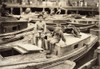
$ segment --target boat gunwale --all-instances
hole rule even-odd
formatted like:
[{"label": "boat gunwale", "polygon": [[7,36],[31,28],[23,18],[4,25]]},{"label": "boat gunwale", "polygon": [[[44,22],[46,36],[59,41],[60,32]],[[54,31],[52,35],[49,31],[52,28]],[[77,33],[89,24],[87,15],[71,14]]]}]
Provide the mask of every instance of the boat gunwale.
[{"label": "boat gunwale", "polygon": [[34,27],[28,28],[27,26],[27,28],[20,30],[12,32],[0,34],[0,37],[11,36],[12,35],[16,35],[30,31],[31,31],[35,28]]}]

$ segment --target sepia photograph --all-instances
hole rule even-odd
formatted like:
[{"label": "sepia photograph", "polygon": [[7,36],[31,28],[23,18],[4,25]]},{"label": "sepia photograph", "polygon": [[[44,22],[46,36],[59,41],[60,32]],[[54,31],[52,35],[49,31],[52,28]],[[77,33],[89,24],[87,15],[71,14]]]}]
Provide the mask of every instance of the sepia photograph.
[{"label": "sepia photograph", "polygon": [[100,69],[100,39],[99,35],[100,29],[99,30],[100,24],[99,19],[100,15],[100,11],[99,4],[100,6],[99,0],[0,0],[0,69]]}]

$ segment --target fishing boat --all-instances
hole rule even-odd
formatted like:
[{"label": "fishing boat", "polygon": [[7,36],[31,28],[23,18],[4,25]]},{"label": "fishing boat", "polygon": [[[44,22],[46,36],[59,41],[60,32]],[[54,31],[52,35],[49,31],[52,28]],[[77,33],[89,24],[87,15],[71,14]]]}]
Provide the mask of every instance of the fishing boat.
[{"label": "fishing boat", "polygon": [[[30,23],[28,23],[28,22],[24,20],[25,21],[21,20],[17,20],[16,18],[12,17],[1,17],[0,20],[0,45],[1,45],[12,42],[16,41],[21,40],[24,38],[25,38],[26,33],[31,33],[29,32],[33,31],[34,27],[34,24]],[[27,41],[27,40],[26,39],[26,41]]]},{"label": "fishing boat", "polygon": [[[76,15],[76,14],[73,14],[73,16],[72,15],[61,14],[57,15],[56,14],[51,16],[51,15],[48,15],[48,17],[45,18],[45,20],[44,20],[46,22],[47,26],[51,27],[50,26],[52,27],[52,26],[56,26],[57,23],[60,23],[62,26],[65,26],[66,25],[67,26],[68,24],[71,24],[74,25],[79,28],[83,32],[83,31],[89,31],[91,27],[91,28],[95,26],[98,26],[99,25],[99,20],[96,19],[93,19],[93,18],[88,18],[84,16],[81,16],[81,15]],[[38,18],[33,18],[32,21],[35,23],[36,21],[40,20]],[[75,15],[75,16],[74,15]],[[74,16],[74,17],[73,16]]]},{"label": "fishing boat", "polygon": [[99,20],[91,18],[82,18],[80,19],[70,18],[66,21],[69,21],[66,23],[74,25],[79,28],[80,28],[81,31],[84,31],[91,30],[89,29],[95,26],[98,26],[99,22]]},{"label": "fishing boat", "polygon": [[[75,37],[71,34],[64,33],[64,34],[66,37],[66,43],[67,45],[64,44],[62,40],[60,40],[60,42],[56,44],[54,48],[53,49],[53,53],[51,55],[47,55],[46,53],[46,49],[44,49],[42,48],[32,44],[33,43],[21,42],[22,40],[12,42],[1,45],[0,46],[0,69],[12,69],[10,68],[17,69],[49,69],[55,66],[61,64],[66,62],[64,61],[70,60],[72,61],[76,60],[82,56],[90,50],[97,41],[98,37],[94,35],[82,33],[81,34],[80,32],[81,36],[80,38]],[[31,36],[31,34],[28,34],[28,36]],[[68,61],[67,64],[68,66]],[[28,37],[27,39],[29,39]]]},{"label": "fishing boat", "polygon": [[83,26],[86,25],[84,26],[90,25],[94,25],[92,24],[96,25],[99,21],[95,19],[91,18],[83,18],[79,19],[71,19],[73,23],[74,21],[76,24],[80,24],[80,26],[83,25]]}]

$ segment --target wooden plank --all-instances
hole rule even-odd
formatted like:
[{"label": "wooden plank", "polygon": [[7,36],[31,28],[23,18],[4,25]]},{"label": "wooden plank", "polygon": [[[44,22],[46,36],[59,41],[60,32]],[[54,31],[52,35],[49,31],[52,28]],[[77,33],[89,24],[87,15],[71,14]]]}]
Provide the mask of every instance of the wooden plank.
[{"label": "wooden plank", "polygon": [[28,51],[26,52],[33,51],[40,51],[44,49],[40,48],[37,46],[30,44],[24,44],[20,43],[15,45],[19,46],[21,49]]},{"label": "wooden plank", "polygon": [[28,52],[28,51],[25,50],[17,46],[18,47],[15,47],[13,48],[22,54],[24,54]]}]

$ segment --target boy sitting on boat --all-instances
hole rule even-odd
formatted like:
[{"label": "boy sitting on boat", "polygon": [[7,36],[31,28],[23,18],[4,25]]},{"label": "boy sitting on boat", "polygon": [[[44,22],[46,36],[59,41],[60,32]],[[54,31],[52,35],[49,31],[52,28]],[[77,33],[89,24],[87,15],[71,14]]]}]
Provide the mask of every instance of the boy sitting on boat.
[{"label": "boy sitting on boat", "polygon": [[68,24],[67,28],[65,25],[64,30],[64,32],[70,34],[72,34],[76,37],[80,37],[81,35],[80,34],[80,30],[73,25],[72,24]]},{"label": "boy sitting on boat", "polygon": [[52,38],[48,39],[48,44],[49,42],[48,48],[49,46],[50,53],[52,53],[55,45],[56,43],[60,43],[58,42],[62,39],[64,42],[66,46],[66,40],[61,27],[60,24],[57,24],[57,26],[54,30],[53,33]]}]

